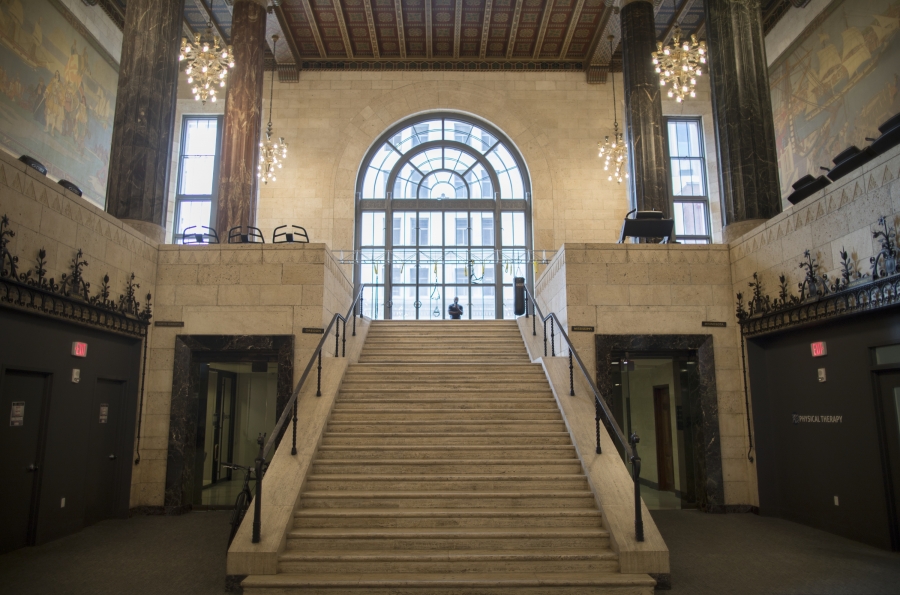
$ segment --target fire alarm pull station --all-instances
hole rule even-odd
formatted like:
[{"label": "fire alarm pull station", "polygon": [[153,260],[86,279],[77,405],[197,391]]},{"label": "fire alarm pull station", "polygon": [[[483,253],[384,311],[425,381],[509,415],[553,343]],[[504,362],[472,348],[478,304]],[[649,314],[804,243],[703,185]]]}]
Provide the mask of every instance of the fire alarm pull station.
[{"label": "fire alarm pull station", "polygon": [[80,369],[73,369],[72,372],[72,382],[75,383],[79,383],[80,381]]}]

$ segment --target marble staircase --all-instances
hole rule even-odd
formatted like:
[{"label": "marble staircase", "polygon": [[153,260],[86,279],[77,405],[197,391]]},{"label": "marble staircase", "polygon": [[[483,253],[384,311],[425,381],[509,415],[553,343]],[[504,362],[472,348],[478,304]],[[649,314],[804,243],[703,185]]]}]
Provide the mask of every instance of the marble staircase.
[{"label": "marble staircase", "polygon": [[656,582],[646,574],[622,574],[608,534],[541,365],[531,363],[515,321],[385,321],[372,323],[359,362],[348,367],[327,428],[300,498],[275,575],[251,575],[242,583],[245,595],[306,594],[353,595],[422,594],[594,594],[651,595]]}]

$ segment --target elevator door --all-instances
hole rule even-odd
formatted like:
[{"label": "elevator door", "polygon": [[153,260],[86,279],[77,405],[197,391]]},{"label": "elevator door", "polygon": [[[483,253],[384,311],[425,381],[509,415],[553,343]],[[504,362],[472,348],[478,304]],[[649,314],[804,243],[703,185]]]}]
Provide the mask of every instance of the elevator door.
[{"label": "elevator door", "polygon": [[94,393],[93,404],[89,421],[91,438],[88,454],[86,497],[85,524],[90,524],[114,516],[115,500],[116,473],[119,453],[119,430],[125,398],[125,382],[116,380],[98,379]]},{"label": "elevator door", "polygon": [[0,492],[0,554],[34,543],[42,468],[42,454],[46,424],[50,379],[50,375],[6,369],[0,381],[0,412],[7,417],[0,422],[0,466],[4,484]]}]

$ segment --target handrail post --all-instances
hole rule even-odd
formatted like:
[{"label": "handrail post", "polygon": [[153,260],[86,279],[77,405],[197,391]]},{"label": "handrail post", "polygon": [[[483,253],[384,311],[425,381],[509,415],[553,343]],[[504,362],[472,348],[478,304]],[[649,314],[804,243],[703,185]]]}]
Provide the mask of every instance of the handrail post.
[{"label": "handrail post", "polygon": [[341,357],[346,357],[346,339],[347,335],[346,328],[346,320],[343,321],[344,327],[344,333],[342,338],[341,353]]},{"label": "handrail post", "polygon": [[544,357],[547,357],[547,324],[546,320],[547,319],[543,320],[543,335],[544,353]]},{"label": "handrail post", "polygon": [[536,336],[536,322],[535,303],[533,299],[532,301],[532,314],[533,332],[533,336]]},{"label": "handrail post", "polygon": [[641,460],[638,455],[637,446],[640,440],[637,434],[633,433],[630,438],[630,442],[632,449],[632,455],[631,460],[633,468],[634,491],[635,499],[635,525],[636,541],[644,542],[644,530],[642,518],[642,513],[639,477],[640,479]]},{"label": "handrail post", "polygon": [[322,354],[320,349],[318,355],[318,369],[317,388],[317,392],[316,396],[321,398],[321,381],[322,359]]},{"label": "handrail post", "polygon": [[555,320],[551,318],[550,322],[551,342],[551,356],[555,358],[555,336],[554,332],[555,326]]},{"label": "handrail post", "polygon": [[296,437],[298,416],[297,414],[298,408],[297,401],[295,398],[293,409],[293,418],[292,441],[292,446],[291,455],[297,455],[296,442]]},{"label": "handrail post", "polygon": [[575,396],[574,385],[573,365],[572,348],[570,344],[568,351],[569,351],[569,361],[570,383],[570,396]]},{"label": "handrail post", "polygon": [[259,434],[257,441],[259,445],[259,454],[255,461],[256,481],[256,495],[254,499],[254,509],[255,511],[252,530],[252,543],[259,543],[261,530],[261,497],[263,473],[265,434]]},{"label": "handrail post", "polygon": [[339,357],[339,350],[340,328],[340,316],[335,325],[335,357]]},{"label": "handrail post", "polygon": [[523,297],[524,299],[524,304],[525,314],[526,320],[529,316],[528,311],[528,294],[526,290]]},{"label": "handrail post", "polygon": [[[357,307],[354,307],[353,310],[352,336],[356,337],[356,327],[357,311]],[[361,299],[360,297],[359,306],[361,309]]]},{"label": "handrail post", "polygon": [[600,431],[601,411],[601,406],[599,401],[595,395],[594,401],[595,405],[595,421],[596,443],[596,454],[602,454],[601,445]]}]

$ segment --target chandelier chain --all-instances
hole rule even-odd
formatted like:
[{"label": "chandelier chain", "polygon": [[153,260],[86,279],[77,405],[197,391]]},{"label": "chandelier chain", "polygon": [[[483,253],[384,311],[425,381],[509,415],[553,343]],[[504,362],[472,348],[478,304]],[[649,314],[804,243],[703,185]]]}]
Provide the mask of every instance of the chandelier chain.
[{"label": "chandelier chain", "polygon": [[[276,181],[276,170],[282,168],[282,163],[286,159],[288,146],[283,137],[274,140],[272,120],[275,77],[277,73],[277,62],[272,75],[270,90],[270,100],[267,129],[265,133],[265,139],[259,143],[260,149],[260,161],[257,176],[266,184],[270,181]],[[273,44],[272,53],[276,55],[277,42],[280,38],[277,34],[272,36]]]},{"label": "chandelier chain", "polygon": [[[618,184],[629,177],[626,169],[627,161],[627,148],[624,142],[623,134],[619,132],[618,128],[616,98],[615,89],[615,78],[610,62],[609,74],[612,78],[612,92],[614,116],[614,132],[611,141],[610,136],[606,136],[604,142],[598,143],[599,153],[599,157],[605,158],[604,167],[604,171],[610,171],[610,167],[613,166],[613,172],[608,175],[608,182],[615,178]],[[614,36],[609,35],[610,51],[612,57]]]}]

